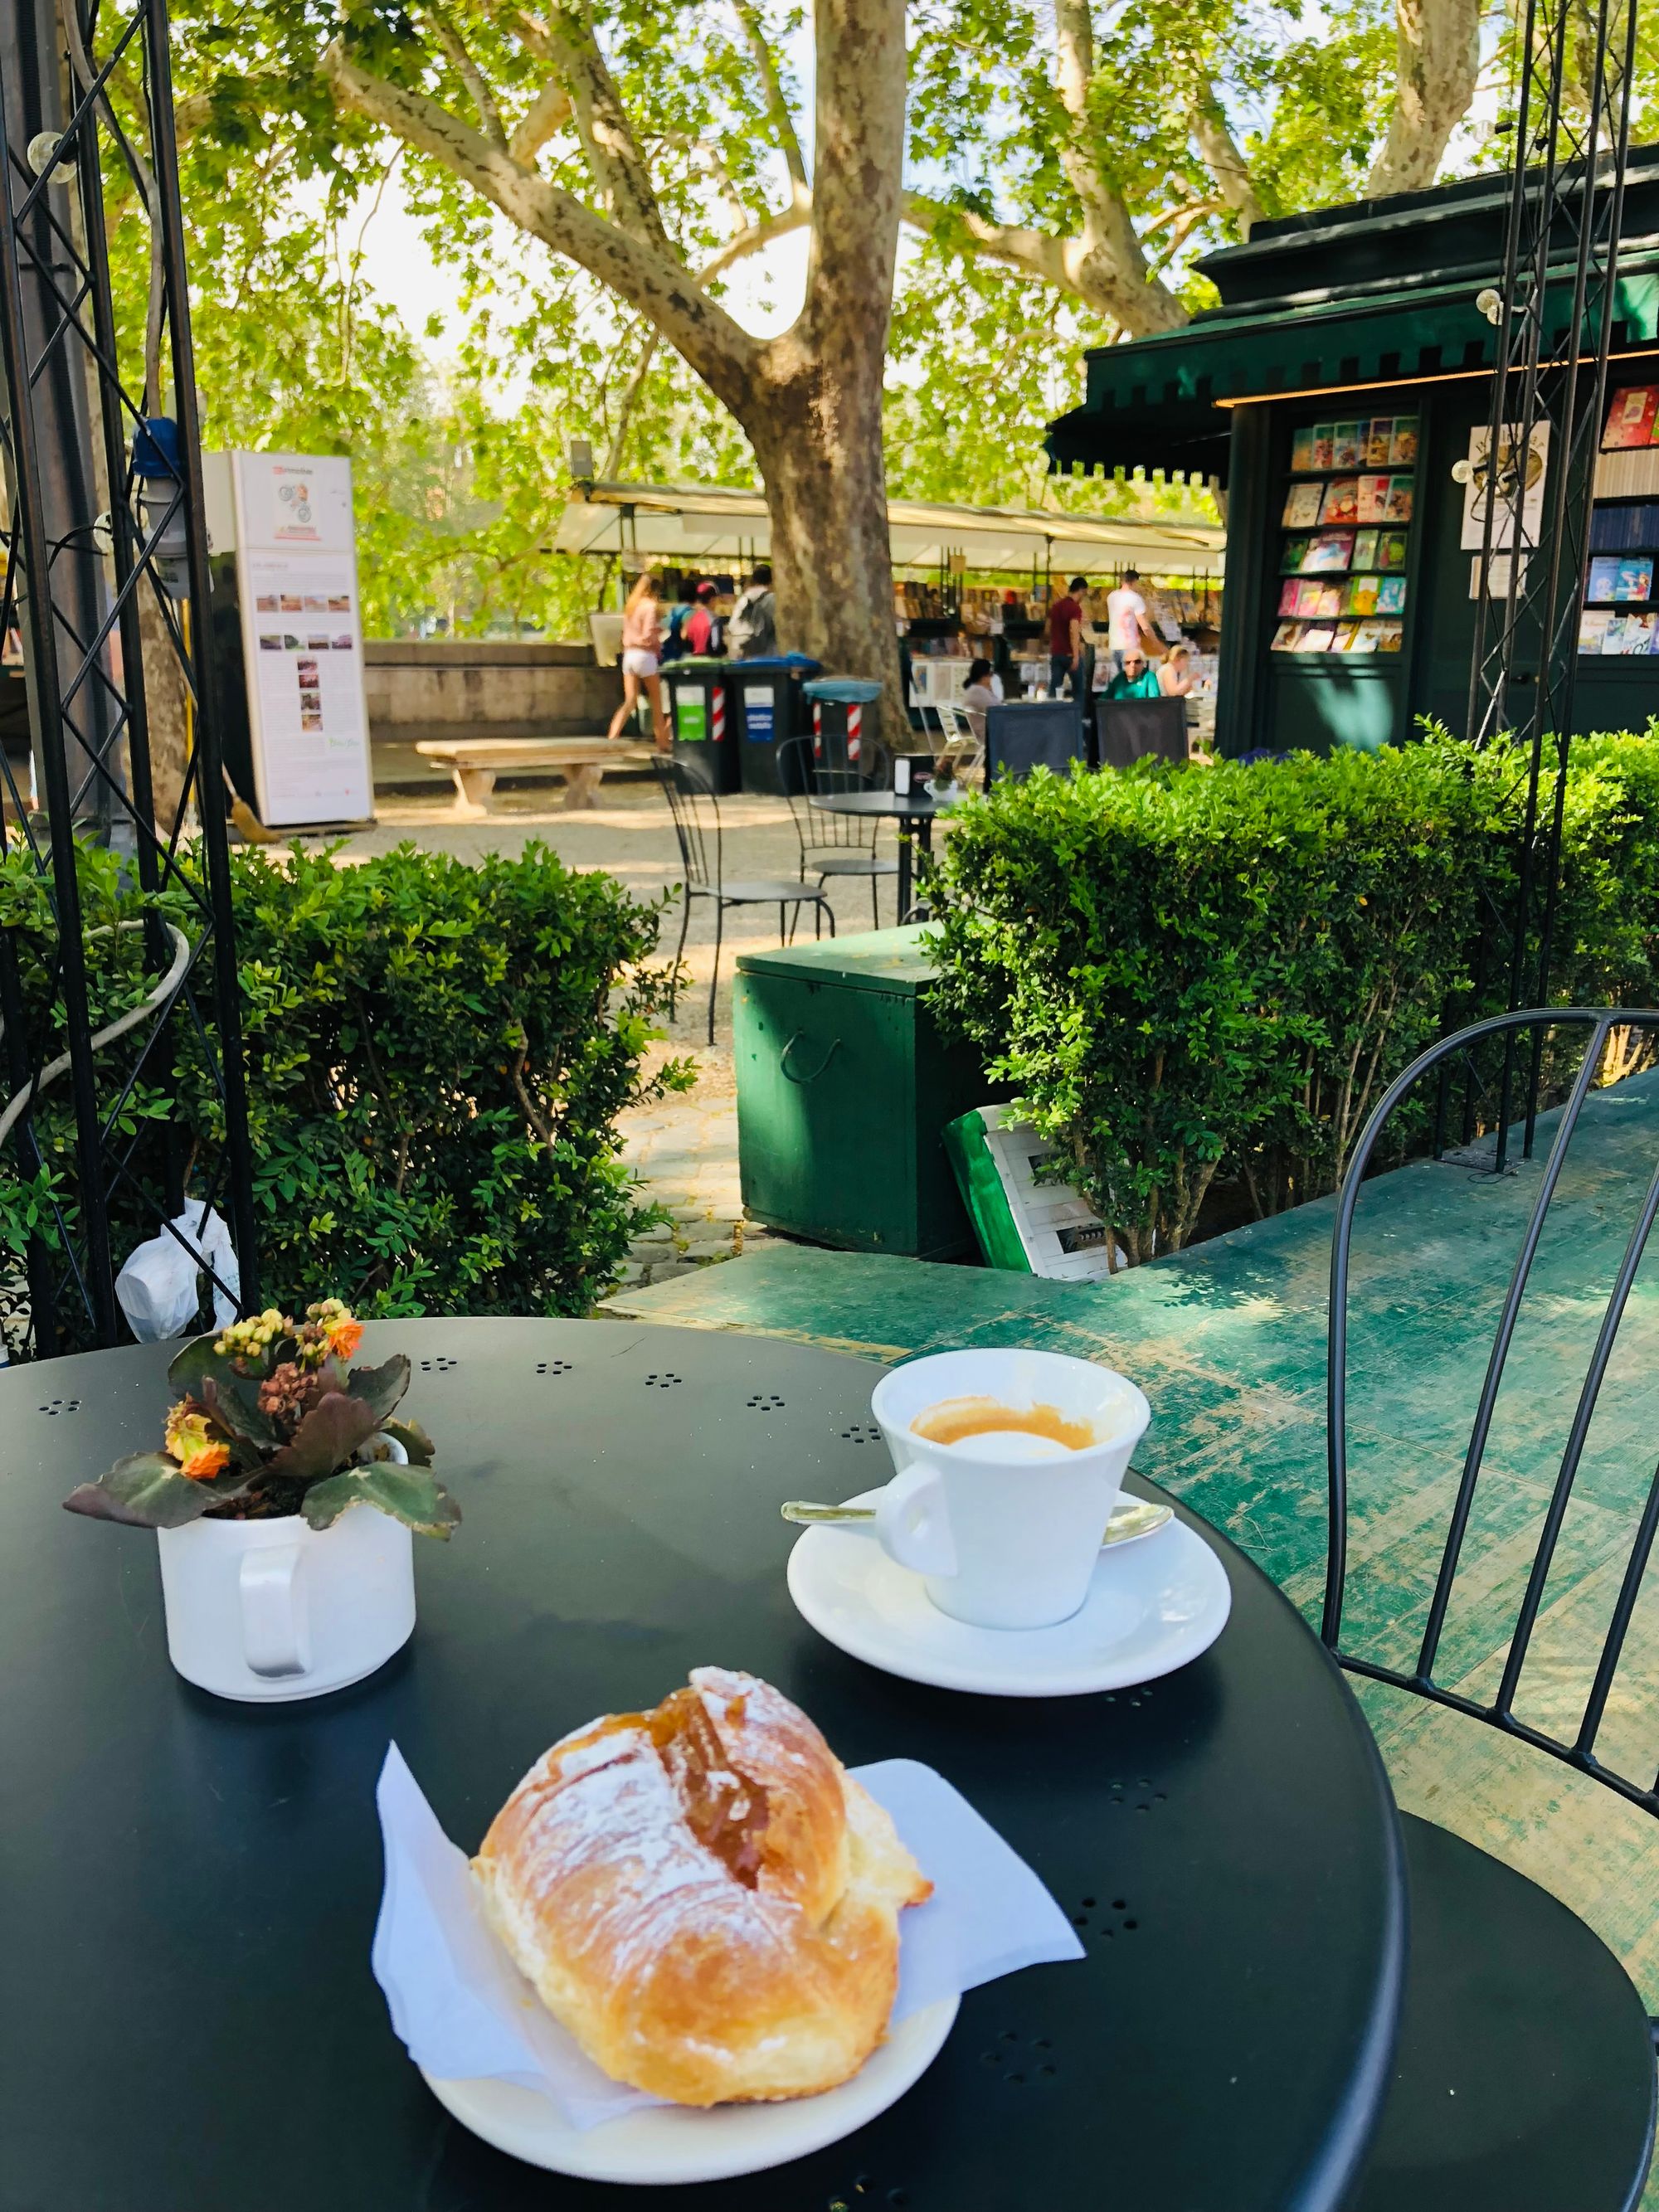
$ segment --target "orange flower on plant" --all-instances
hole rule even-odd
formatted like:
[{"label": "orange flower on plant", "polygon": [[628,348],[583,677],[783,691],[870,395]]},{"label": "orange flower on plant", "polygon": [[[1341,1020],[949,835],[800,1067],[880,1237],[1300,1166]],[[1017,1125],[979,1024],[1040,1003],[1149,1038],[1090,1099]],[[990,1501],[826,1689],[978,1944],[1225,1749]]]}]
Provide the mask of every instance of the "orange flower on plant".
[{"label": "orange flower on plant", "polygon": [[223,1471],[229,1465],[231,1455],[228,1445],[211,1431],[208,1413],[188,1398],[169,1410],[164,1439],[165,1450],[179,1463],[181,1473],[193,1480],[208,1480]]},{"label": "orange flower on plant", "polygon": [[349,1361],[359,1348],[362,1335],[362,1325],[340,1300],[332,1298],[317,1303],[307,1308],[307,1318],[323,1332],[330,1355]]}]

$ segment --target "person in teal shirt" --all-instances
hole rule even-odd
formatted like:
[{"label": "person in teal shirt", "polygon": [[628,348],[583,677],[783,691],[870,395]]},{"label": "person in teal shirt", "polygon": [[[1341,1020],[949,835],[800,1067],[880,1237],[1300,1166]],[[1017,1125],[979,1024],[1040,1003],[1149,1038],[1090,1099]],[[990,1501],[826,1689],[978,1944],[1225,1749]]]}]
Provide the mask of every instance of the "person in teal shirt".
[{"label": "person in teal shirt", "polygon": [[1144,656],[1131,651],[1124,653],[1121,671],[1113,677],[1106,686],[1105,696],[1109,700],[1160,697],[1161,694],[1158,675]]}]

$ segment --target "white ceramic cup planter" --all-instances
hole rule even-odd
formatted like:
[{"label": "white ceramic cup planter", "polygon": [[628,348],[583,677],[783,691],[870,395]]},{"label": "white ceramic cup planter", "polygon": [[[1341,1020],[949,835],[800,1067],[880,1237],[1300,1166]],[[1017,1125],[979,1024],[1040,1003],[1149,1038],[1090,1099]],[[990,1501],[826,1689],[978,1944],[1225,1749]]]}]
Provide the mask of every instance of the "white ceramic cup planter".
[{"label": "white ceramic cup planter", "polygon": [[[319,1696],[361,1680],[385,1663],[410,1639],[416,1619],[411,1530],[368,1504],[356,1504],[325,1531],[313,1530],[301,1516],[242,1521],[204,1518],[178,1528],[157,1530],[170,1659],[183,1678],[217,1696],[248,1702],[279,1702]],[[386,1438],[397,1460],[405,1458],[401,1448]]]}]

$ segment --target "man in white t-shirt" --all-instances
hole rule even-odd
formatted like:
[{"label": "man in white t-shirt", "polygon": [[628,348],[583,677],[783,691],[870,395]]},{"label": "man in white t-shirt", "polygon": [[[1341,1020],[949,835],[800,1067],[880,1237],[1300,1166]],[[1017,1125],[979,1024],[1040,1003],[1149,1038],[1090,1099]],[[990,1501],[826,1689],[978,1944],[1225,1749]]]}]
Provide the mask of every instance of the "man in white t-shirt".
[{"label": "man in white t-shirt", "polygon": [[1138,572],[1131,568],[1126,571],[1122,583],[1108,595],[1109,645],[1117,656],[1118,666],[1121,672],[1126,654],[1144,653],[1143,635],[1146,615],[1146,605],[1138,588]]}]

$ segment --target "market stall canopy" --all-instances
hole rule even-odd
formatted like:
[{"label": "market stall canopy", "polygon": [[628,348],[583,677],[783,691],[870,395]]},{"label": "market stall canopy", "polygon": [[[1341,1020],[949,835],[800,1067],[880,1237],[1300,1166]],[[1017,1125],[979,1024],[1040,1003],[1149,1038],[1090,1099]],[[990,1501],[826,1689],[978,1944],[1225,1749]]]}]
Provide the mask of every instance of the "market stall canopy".
[{"label": "market stall canopy", "polygon": [[[1146,520],[892,500],[888,504],[892,560],[896,567],[944,568],[951,554],[960,554],[969,570],[1030,574],[1035,563],[1058,571],[1085,573],[1138,565],[1149,574],[1221,569],[1226,533],[1218,527]],[[597,554],[622,552],[691,567],[734,566],[767,555],[770,531],[763,496],[756,490],[695,485],[648,485],[601,482],[584,485],[569,499],[554,540],[558,551]]]},{"label": "market stall canopy", "polygon": [[[1494,368],[1498,332],[1475,302],[1499,275],[1511,178],[1498,173],[1438,187],[1256,224],[1249,242],[1207,255],[1196,266],[1216,285],[1223,301],[1179,331],[1089,352],[1085,404],[1051,423],[1047,443],[1052,462],[1061,471],[1165,471],[1226,482],[1232,408],[1255,400],[1482,375]],[[1629,155],[1613,337],[1614,354],[1655,349],[1659,337],[1659,146]],[[1564,234],[1546,296],[1545,347],[1555,345],[1571,323],[1571,240]]]}]

